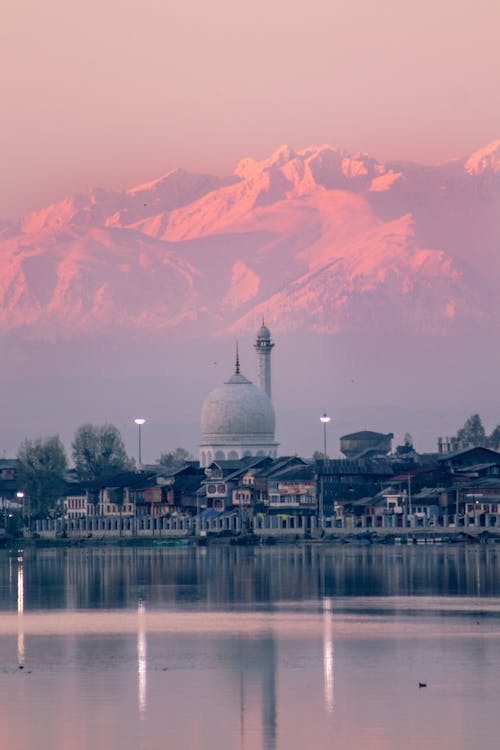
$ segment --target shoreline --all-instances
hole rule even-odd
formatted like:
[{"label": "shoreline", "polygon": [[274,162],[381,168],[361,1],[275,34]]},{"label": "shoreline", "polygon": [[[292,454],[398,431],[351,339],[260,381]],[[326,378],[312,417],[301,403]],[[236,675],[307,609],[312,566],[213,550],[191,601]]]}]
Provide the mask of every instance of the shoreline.
[{"label": "shoreline", "polygon": [[267,535],[236,534],[226,535],[214,534],[169,537],[165,535],[137,536],[97,535],[86,536],[75,534],[62,538],[46,537],[34,537],[4,538],[0,540],[0,549],[13,550],[26,547],[39,548],[100,547],[150,547],[173,548],[203,547],[216,545],[239,546],[308,545],[348,545],[363,546],[367,545],[414,546],[429,546],[455,544],[467,544],[480,545],[500,543],[500,532],[485,529],[477,532],[459,529],[399,529],[355,530],[339,529],[334,532],[322,533],[318,530],[316,534],[309,537],[302,535]]}]

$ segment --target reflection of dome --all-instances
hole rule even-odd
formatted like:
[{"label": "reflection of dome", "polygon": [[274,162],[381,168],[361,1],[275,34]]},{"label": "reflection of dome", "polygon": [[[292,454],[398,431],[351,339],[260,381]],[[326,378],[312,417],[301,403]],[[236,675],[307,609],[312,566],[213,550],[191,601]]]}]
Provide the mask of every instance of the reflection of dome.
[{"label": "reflection of dome", "polygon": [[201,429],[203,437],[203,442],[212,442],[216,438],[226,441],[244,442],[248,439],[260,441],[267,438],[270,442],[274,442],[275,416],[272,404],[266,393],[257,387],[241,374],[235,374],[223,385],[213,390],[206,399],[203,406],[201,416]]}]

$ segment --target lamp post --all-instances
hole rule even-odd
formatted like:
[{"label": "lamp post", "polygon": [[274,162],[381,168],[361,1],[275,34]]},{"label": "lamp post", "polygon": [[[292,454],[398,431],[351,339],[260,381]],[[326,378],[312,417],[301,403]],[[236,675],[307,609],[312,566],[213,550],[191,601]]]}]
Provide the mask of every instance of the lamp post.
[{"label": "lamp post", "polygon": [[319,521],[319,526],[321,530],[323,530],[324,522],[324,477],[323,477],[326,466],[327,453],[326,448],[326,428],[331,419],[325,412],[320,418],[323,425],[323,468],[320,477],[320,484],[319,505],[318,509]]},{"label": "lamp post", "polygon": [[141,435],[141,431],[142,425],[144,425],[146,421],[144,418],[135,418],[134,422],[138,425],[138,456],[139,468],[142,467],[142,454]]},{"label": "lamp post", "polygon": [[320,420],[323,424],[323,454],[325,461],[327,457],[327,453],[326,430],[327,425],[331,420],[331,419],[325,412],[324,415],[320,417]]},{"label": "lamp post", "polygon": [[20,490],[16,492],[16,498],[22,502],[22,515],[23,531],[26,525],[25,520],[25,493]]},{"label": "lamp post", "polygon": [[408,501],[408,506],[409,522],[411,528],[413,514],[412,503],[412,493],[411,482],[412,476],[409,472],[408,475],[408,495],[407,493]]}]

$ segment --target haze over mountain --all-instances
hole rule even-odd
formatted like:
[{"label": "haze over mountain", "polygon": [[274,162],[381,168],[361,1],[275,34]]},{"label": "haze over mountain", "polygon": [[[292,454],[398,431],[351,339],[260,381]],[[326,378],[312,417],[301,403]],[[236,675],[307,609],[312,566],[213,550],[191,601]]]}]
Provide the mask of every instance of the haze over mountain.
[{"label": "haze over mountain", "polygon": [[[5,377],[19,379],[22,363],[47,375],[87,371],[89,355],[94,371],[111,377],[113,367],[98,354],[102,341],[111,341],[121,349],[116,361],[128,361],[128,371],[147,377],[159,373],[158,348],[177,363],[170,387],[186,378],[179,364],[184,356],[201,395],[228,374],[227,367],[214,375],[193,364],[199,354],[218,361],[237,336],[250,342],[263,314],[275,337],[293,343],[277,368],[308,377],[294,360],[294,353],[326,351],[327,368],[340,375],[339,350],[354,366],[358,352],[371,352],[376,340],[390,352],[399,340],[412,357],[411,369],[420,368],[430,346],[441,350],[473,336],[474,357],[490,368],[491,337],[499,335],[500,305],[495,282],[500,272],[499,235],[500,197],[500,139],[468,156],[431,167],[397,162],[383,164],[366,154],[352,155],[330,145],[296,151],[284,145],[264,161],[243,159],[226,179],[179,169],[122,193],[99,189],[68,198],[3,226],[0,236],[3,272],[0,278],[0,333],[3,337]],[[395,389],[386,379],[392,367],[388,360],[375,389],[387,403]],[[282,404],[288,410],[300,397],[298,388],[290,388]],[[323,393],[318,402],[337,408],[336,397]],[[439,354],[427,367],[447,369]],[[192,417],[188,441],[194,446]],[[360,400],[368,405],[370,388]],[[381,429],[399,429],[389,424],[379,424]],[[317,388],[327,390],[327,383],[318,381]]]}]

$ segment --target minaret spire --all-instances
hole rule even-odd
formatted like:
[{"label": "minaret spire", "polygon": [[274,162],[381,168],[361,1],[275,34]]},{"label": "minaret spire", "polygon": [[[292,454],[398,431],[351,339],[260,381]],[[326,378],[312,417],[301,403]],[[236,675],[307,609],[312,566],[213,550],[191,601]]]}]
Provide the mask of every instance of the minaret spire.
[{"label": "minaret spire", "polygon": [[238,341],[236,341],[236,355],[235,370],[235,374],[239,375],[240,373],[239,351]]}]

